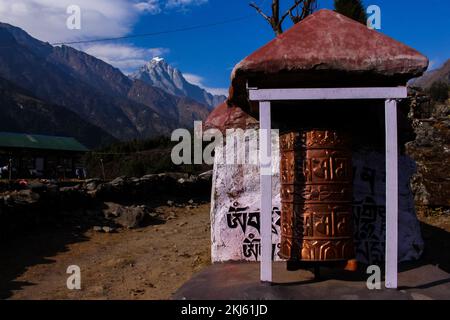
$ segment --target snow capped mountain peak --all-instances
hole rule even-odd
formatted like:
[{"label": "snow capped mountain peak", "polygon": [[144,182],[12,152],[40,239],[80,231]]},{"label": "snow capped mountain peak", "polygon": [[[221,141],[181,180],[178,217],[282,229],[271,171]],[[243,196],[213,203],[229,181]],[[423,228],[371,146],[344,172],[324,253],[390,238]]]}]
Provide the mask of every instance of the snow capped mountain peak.
[{"label": "snow capped mountain peak", "polygon": [[151,62],[152,61],[158,63],[164,61],[164,58],[160,57],[157,56],[157,57],[152,58]]},{"label": "snow capped mountain peak", "polygon": [[140,69],[147,68],[145,69],[150,69],[154,67],[159,65],[162,66],[167,66],[167,64],[164,58],[160,57],[154,57]]},{"label": "snow capped mountain peak", "polygon": [[157,87],[173,95],[191,98],[207,106],[211,109],[226,100],[226,97],[211,94],[204,89],[187,81],[181,72],[181,71],[171,66],[162,57],[155,57],[129,77],[129,78],[140,80],[152,86]]}]

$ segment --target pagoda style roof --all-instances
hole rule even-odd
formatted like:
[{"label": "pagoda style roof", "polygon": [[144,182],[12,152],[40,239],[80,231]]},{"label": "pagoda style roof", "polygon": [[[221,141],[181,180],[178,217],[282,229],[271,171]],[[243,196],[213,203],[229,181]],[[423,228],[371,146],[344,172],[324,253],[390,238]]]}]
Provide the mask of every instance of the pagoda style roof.
[{"label": "pagoda style roof", "polygon": [[395,40],[360,23],[333,11],[324,9],[314,13],[253,53],[236,65],[232,73],[232,81],[229,102],[242,106],[243,99],[247,100],[247,87],[270,88],[290,87],[294,88],[323,87],[368,86],[388,86],[405,85],[409,79],[420,76],[428,68],[428,59],[424,55],[402,43]]}]

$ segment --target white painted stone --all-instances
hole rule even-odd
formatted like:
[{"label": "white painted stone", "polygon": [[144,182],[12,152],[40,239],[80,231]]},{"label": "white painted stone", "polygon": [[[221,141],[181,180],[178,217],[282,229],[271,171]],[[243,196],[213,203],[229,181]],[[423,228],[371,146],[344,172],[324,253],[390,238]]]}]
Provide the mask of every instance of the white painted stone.
[{"label": "white painted stone", "polygon": [[[259,189],[259,169],[258,164],[227,165],[216,161],[213,173],[213,184],[211,210],[212,262],[235,261],[255,261],[259,255],[259,242],[260,236],[256,226],[259,219],[260,194]],[[354,202],[355,234],[357,253],[357,259],[361,262],[372,264],[379,263],[384,260],[385,218],[385,157],[383,153],[362,150],[353,153],[354,181]],[[405,156],[400,156],[399,164],[399,262],[418,259],[423,251],[424,245],[414,207],[413,196],[409,186],[409,180],[415,170],[415,164],[411,159]],[[279,152],[273,158],[273,167],[272,198],[274,210],[273,215],[273,231],[272,238],[275,249],[274,254],[275,259],[279,260],[277,255],[280,233],[279,223],[280,213]],[[278,151],[278,139],[273,138],[272,149]],[[230,152],[231,146],[226,145],[224,152]],[[237,212],[232,208],[245,210]],[[233,220],[234,215],[238,218]]]},{"label": "white painted stone", "polygon": [[[260,252],[259,242],[260,236],[258,228],[254,226],[259,224],[260,195],[259,172],[259,167],[258,163],[250,164],[224,164],[217,161],[214,165],[213,176],[211,211],[212,237],[212,261],[217,262],[247,260],[253,261],[257,258],[252,254],[252,249]],[[272,140],[272,150],[275,155],[272,164],[273,175],[272,186],[272,202],[276,208],[280,208],[279,156],[279,146],[278,135]],[[241,209],[245,208],[239,220],[230,220],[231,228],[227,220],[227,214],[232,218],[231,208]],[[272,240],[275,245],[279,243],[280,228],[275,225]],[[223,152],[230,155],[232,146],[227,144]],[[274,215],[274,225],[280,217],[275,211]],[[257,139],[257,131],[250,139]],[[243,247],[246,242],[249,246]],[[253,248],[250,246],[253,240]]]},{"label": "white painted stone", "polygon": [[[361,262],[373,264],[384,260],[386,199],[385,190],[385,154],[363,150],[352,153],[354,174],[353,191],[354,204],[353,209],[355,224],[355,234],[357,254],[357,259]],[[399,237],[398,248],[399,262],[418,259],[423,251],[424,245],[418,220],[416,215],[413,196],[410,186],[410,180],[415,171],[415,162],[406,156],[399,156]]]}]

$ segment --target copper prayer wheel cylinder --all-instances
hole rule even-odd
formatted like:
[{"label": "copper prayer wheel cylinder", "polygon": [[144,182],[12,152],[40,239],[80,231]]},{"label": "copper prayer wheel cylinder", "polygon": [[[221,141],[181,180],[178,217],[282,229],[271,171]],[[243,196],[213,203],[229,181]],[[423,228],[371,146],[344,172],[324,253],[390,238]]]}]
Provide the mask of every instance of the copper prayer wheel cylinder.
[{"label": "copper prayer wheel cylinder", "polygon": [[289,261],[322,262],[335,262],[353,259],[355,255],[353,244],[352,217],[352,174],[351,145],[347,136],[339,131],[331,130],[311,130],[299,132],[291,131],[280,136],[281,168],[281,246],[279,256]]}]

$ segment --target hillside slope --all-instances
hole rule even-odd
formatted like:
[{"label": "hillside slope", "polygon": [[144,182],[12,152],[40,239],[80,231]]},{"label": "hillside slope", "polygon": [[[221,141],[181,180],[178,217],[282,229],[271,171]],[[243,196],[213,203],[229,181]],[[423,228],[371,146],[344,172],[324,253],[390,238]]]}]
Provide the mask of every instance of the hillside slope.
[{"label": "hillside slope", "polygon": [[425,89],[428,89],[433,83],[438,82],[443,82],[449,84],[450,84],[450,59],[445,62],[443,66],[439,68],[425,73],[422,77],[415,79],[411,81],[411,85]]},{"label": "hillside slope", "polygon": [[63,107],[46,103],[34,97],[23,89],[19,88],[5,79],[0,78],[0,127],[1,131],[12,132],[17,132],[63,136],[70,136],[75,138],[89,148],[108,145],[117,141],[114,137],[101,129],[85,121],[73,112]]},{"label": "hillside slope", "polygon": [[[4,49],[0,50],[0,76],[9,81],[25,89],[41,100],[53,105],[62,106],[74,112],[81,118],[94,125],[99,127],[119,140],[126,140],[148,138],[163,135],[169,135],[172,130],[181,127],[193,127],[193,120],[200,120],[205,119],[209,111],[207,106],[188,100],[184,100],[147,85],[139,84],[139,92],[141,97],[133,95],[136,91],[135,82],[127,77],[119,70],[99,59],[67,46],[55,47],[35,39],[19,28],[0,22],[0,42],[4,45]],[[167,106],[163,101],[176,101],[176,113],[166,111],[174,106]],[[20,122],[20,118],[15,118],[16,122]]]}]

